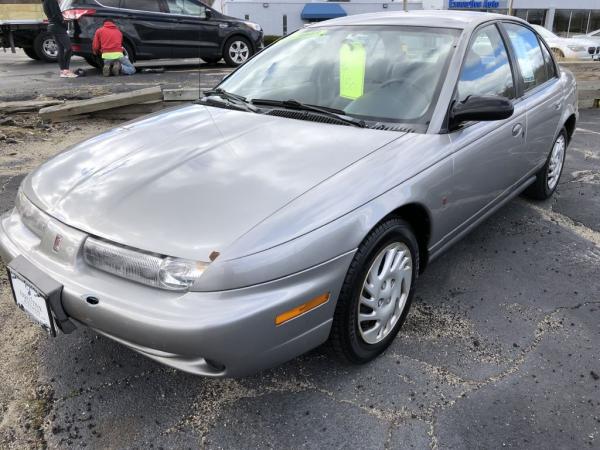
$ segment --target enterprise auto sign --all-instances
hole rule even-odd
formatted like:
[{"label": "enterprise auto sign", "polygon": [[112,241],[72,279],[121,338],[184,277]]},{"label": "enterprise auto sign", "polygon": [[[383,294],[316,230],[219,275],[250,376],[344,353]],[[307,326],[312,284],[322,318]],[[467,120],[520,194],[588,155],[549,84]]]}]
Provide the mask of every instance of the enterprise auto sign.
[{"label": "enterprise auto sign", "polygon": [[475,0],[465,1],[453,0],[449,0],[449,8],[470,9],[475,9],[500,8],[500,1],[496,0],[481,0],[479,1]]}]

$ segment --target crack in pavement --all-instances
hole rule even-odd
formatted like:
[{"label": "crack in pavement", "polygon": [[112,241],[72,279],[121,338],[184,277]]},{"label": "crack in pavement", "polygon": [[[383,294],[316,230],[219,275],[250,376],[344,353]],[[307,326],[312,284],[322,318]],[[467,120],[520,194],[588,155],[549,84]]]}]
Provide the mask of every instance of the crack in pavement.
[{"label": "crack in pavement", "polygon": [[581,223],[574,220],[567,216],[550,209],[542,207],[524,200],[519,199],[518,202],[522,205],[524,205],[540,214],[545,220],[555,223],[564,228],[572,232],[583,239],[592,243],[600,249],[600,232],[599,232],[587,227]]}]

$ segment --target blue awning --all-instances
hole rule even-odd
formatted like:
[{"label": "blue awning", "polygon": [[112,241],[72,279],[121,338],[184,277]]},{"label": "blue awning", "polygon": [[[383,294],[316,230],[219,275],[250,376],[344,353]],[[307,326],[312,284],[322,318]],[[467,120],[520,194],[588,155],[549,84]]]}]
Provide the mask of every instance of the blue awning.
[{"label": "blue awning", "polygon": [[304,7],[301,13],[301,20],[323,20],[337,18],[346,16],[347,14],[343,8],[339,4],[333,3],[307,3]]}]

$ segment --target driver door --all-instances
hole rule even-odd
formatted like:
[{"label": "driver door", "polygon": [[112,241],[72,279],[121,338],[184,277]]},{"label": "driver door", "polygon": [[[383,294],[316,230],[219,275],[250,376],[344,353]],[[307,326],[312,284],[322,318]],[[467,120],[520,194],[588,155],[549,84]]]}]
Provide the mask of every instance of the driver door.
[{"label": "driver door", "polygon": [[453,178],[448,199],[446,215],[448,227],[448,239],[485,213],[493,205],[510,192],[510,188],[526,175],[527,166],[524,162],[524,151],[526,132],[526,113],[523,103],[517,99],[517,78],[511,67],[506,45],[496,24],[491,24],[482,27],[475,31],[465,58],[456,90],[455,101],[462,101],[471,95],[498,95],[512,100],[514,105],[514,114],[506,120],[486,122],[471,122],[462,124],[459,128],[449,133],[453,148]]}]

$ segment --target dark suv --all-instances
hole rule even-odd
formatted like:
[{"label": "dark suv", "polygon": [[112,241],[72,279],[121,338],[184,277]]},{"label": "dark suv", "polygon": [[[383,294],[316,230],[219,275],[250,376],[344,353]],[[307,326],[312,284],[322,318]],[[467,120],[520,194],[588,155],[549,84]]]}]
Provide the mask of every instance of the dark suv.
[{"label": "dark suv", "polygon": [[92,43],[95,32],[103,23],[104,19],[110,19],[119,27],[123,34],[123,46],[132,61],[165,58],[184,58],[199,57],[210,63],[215,63],[223,57],[229,66],[239,66],[262,47],[263,32],[258,24],[226,16],[214,10],[197,0],[64,0],[61,4],[63,14],[69,25],[69,32],[72,38],[74,54],[84,57],[90,64],[99,67],[102,62],[92,54]]}]

